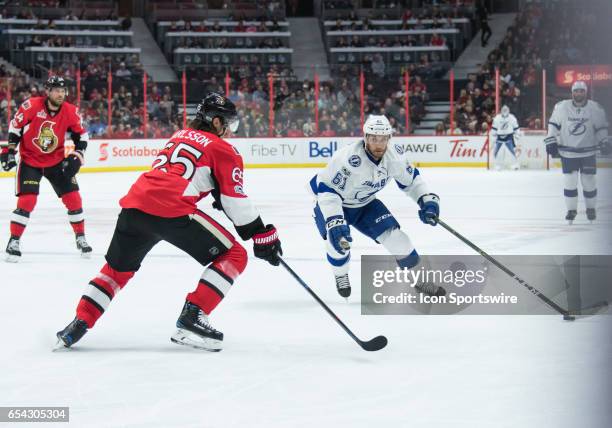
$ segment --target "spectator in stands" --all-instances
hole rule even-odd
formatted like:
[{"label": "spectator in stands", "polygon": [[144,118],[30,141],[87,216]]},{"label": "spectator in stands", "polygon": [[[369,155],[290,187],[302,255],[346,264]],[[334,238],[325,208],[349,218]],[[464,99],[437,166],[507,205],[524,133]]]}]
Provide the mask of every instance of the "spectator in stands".
[{"label": "spectator in stands", "polygon": [[378,54],[376,54],[372,62],[371,66],[372,72],[377,78],[382,79],[385,77],[385,63],[382,57],[382,55]]},{"label": "spectator in stands", "polygon": [[430,45],[433,46],[444,46],[446,43],[444,36],[434,33],[431,38],[430,41]]},{"label": "spectator in stands", "polygon": [[122,61],[119,65],[119,68],[115,71],[115,75],[118,77],[122,78],[123,77],[129,77],[133,74],[132,73],[129,69],[128,70],[125,63],[123,62]]}]

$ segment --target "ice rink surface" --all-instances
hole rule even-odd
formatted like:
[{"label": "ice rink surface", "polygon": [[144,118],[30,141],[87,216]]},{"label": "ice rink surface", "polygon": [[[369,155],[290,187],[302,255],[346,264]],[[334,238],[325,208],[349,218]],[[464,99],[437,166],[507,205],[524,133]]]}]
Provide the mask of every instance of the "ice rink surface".
[{"label": "ice rink surface", "polygon": [[[611,372],[609,316],[592,317],[565,324],[559,316],[361,316],[359,302],[359,255],[384,254],[384,250],[355,231],[351,272],[354,296],[348,305],[337,295],[330,270],[324,259],[324,247],[311,219],[311,202],[305,184],[316,170],[246,170],[246,190],[258,206],[265,221],[277,225],[287,261],[360,337],[367,339],[382,333],[389,338],[389,346],[380,352],[366,353],[358,347],[284,270],[251,258],[247,270],[212,316],[212,325],[225,333],[225,350],[216,354],[173,345],[169,340],[186,294],[194,288],[204,268],[166,243],[157,246],[101,319],[75,348],[67,352],[51,352],[57,331],[71,321],[83,288],[101,267],[119,209],[118,202],[139,173],[80,174],[88,239],[95,251],[91,260],[82,260],[76,252],[65,210],[46,181],[22,241],[23,258],[19,264],[0,263],[0,328],[3,345],[0,354],[0,406],[70,406],[71,426],[187,427],[522,427],[609,427],[608,414]],[[478,169],[427,169],[420,171],[433,190],[440,195],[442,218],[491,254],[612,254],[609,232],[612,224],[612,200],[600,189],[598,220],[593,226],[586,222],[582,202],[575,225],[565,225],[561,171],[490,172]],[[472,254],[471,250],[443,229],[420,224],[416,205],[390,184],[380,195],[402,225],[421,254]],[[12,179],[0,179],[0,221],[7,241],[9,216],[15,205]],[[611,182],[612,171],[599,171],[599,184]],[[222,216],[206,202],[201,206],[219,220]]]}]

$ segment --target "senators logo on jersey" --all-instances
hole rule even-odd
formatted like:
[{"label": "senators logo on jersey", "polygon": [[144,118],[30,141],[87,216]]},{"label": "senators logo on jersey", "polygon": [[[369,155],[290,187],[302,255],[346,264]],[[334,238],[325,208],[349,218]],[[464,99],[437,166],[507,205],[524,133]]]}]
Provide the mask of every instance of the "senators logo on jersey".
[{"label": "senators logo on jersey", "polygon": [[48,121],[44,121],[41,125],[38,137],[33,139],[33,143],[44,153],[51,153],[57,148],[58,144],[58,138],[55,134],[53,130],[54,122]]}]

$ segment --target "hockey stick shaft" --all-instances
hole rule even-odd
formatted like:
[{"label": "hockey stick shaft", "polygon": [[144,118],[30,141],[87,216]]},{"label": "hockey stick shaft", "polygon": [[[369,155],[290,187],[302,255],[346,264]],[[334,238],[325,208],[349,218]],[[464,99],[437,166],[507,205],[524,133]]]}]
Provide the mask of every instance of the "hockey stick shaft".
[{"label": "hockey stick shaft", "polygon": [[298,274],[294,272],[292,268],[281,258],[279,258],[282,265],[296,280],[323,308],[344,330],[350,337],[358,343],[361,344],[361,341],[339,318],[319,297],[301,278]]},{"label": "hockey stick shaft", "polygon": [[563,315],[568,315],[570,312],[559,306],[537,289],[529,284],[497,260],[481,249],[468,239],[459,233],[443,221],[438,218],[438,223],[444,228],[463,242],[512,278],[529,290],[532,294],[536,296],[556,311]]},{"label": "hockey stick shaft", "polygon": [[367,341],[360,340],[339,318],[308,286],[285,262],[284,260],[279,257],[280,262],[283,266],[302,286],[325,310],[344,330],[363,350],[371,352],[372,351],[378,351],[384,348],[388,342],[386,337],[381,335]]}]

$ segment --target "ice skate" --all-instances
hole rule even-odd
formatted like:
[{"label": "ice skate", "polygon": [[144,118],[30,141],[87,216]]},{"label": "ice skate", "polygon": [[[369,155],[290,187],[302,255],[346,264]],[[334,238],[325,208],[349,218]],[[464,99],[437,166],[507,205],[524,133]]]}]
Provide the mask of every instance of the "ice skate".
[{"label": "ice skate", "polygon": [[351,295],[351,288],[348,274],[343,274],[345,275],[335,276],[337,290],[340,295],[346,299]]},{"label": "ice skate", "polygon": [[55,349],[56,350],[64,348],[70,348],[74,344],[78,342],[85,334],[89,330],[86,322],[75,317],[75,319],[67,326],[56,334],[58,340],[56,344]]},{"label": "ice skate", "polygon": [[222,349],[223,333],[214,329],[209,323],[207,315],[196,305],[187,301],[184,306],[176,324],[178,329],[171,337],[171,342],[195,348],[213,352],[217,352]]},{"label": "ice skate", "polygon": [[442,287],[436,285],[432,283],[418,283],[415,287],[420,293],[432,296],[440,297],[446,295],[446,290]]},{"label": "ice skate", "polygon": [[596,218],[596,210],[593,208],[587,208],[586,211],[586,216],[590,223],[593,223]]},{"label": "ice skate", "polygon": [[91,257],[92,249],[87,242],[84,234],[76,234],[75,238],[76,242],[76,246],[79,251],[80,251],[81,255],[81,257],[85,258],[89,258]]},{"label": "ice skate", "polygon": [[568,210],[568,211],[565,218],[568,222],[569,225],[572,225],[574,220],[575,219],[577,215],[577,211],[575,210]]},{"label": "ice skate", "polygon": [[15,263],[19,261],[21,257],[20,244],[19,238],[15,237],[11,237],[7,245],[6,250],[7,255],[6,256],[6,262]]}]

